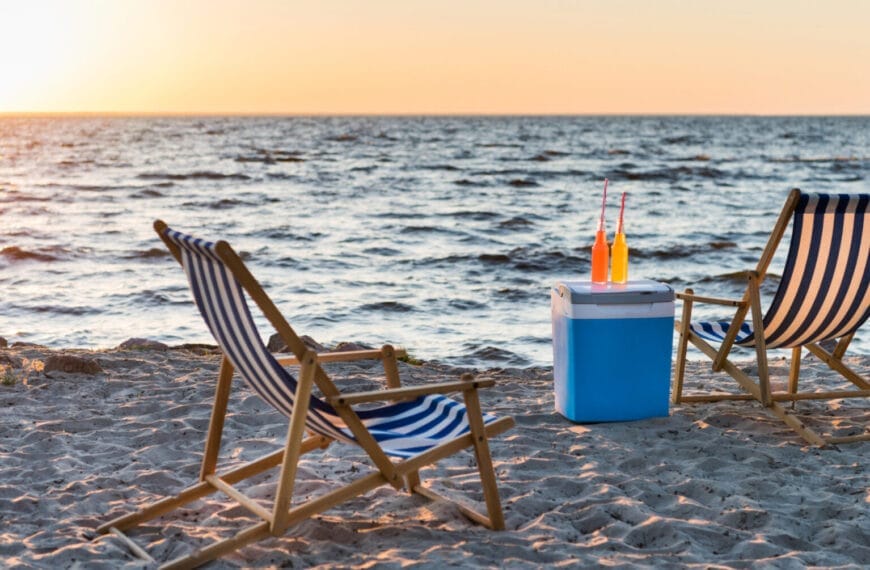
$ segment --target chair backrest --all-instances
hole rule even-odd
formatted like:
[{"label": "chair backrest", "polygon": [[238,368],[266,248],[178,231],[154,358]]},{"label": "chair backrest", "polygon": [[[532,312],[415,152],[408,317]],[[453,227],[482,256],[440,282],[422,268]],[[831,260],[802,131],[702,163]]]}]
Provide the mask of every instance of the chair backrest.
[{"label": "chair backrest", "polygon": [[[794,207],[791,241],[782,278],[771,305],[763,318],[766,345],[771,348],[787,348],[841,337],[857,330],[870,317],[870,226],[866,222],[870,194],[809,194],[801,193]],[[753,344],[754,340],[750,337],[743,341],[743,345]]]},{"label": "chair backrest", "polygon": [[[291,374],[277,362],[262,341],[249,308],[244,288],[223,257],[219,246],[223,245],[230,255],[235,255],[226,243],[208,242],[164,227],[158,230],[164,240],[176,247],[179,260],[185,271],[196,304],[211,333],[225,355],[249,386],[264,400],[276,409],[289,417],[292,412],[297,383]],[[350,441],[339,429],[343,423],[329,404],[312,395],[306,421],[307,427],[320,434],[336,439]]]}]

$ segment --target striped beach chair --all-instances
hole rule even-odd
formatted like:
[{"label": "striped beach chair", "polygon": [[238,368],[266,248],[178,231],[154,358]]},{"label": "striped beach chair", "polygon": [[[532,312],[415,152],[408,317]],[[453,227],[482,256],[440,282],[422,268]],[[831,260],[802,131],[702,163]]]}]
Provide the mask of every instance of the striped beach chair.
[{"label": "striped beach chair", "polygon": [[[469,518],[492,529],[504,529],[504,521],[487,439],[513,427],[512,417],[497,418],[481,412],[477,389],[494,385],[492,380],[465,379],[419,387],[400,387],[397,357],[405,353],[388,345],[376,350],[318,354],[307,348],[226,241],[207,242],[170,229],[161,221],[156,221],[156,231],[186,272],[194,301],[223,354],[198,483],[176,495],[161,500],[102,525],[97,531],[118,535],[138,556],[151,557],[122,532],[206,495],[220,491],[261,519],[236,535],[169,562],[160,568],[192,568],[260,539],[283,534],[290,526],[385,484],[432,499],[446,500],[421,483],[419,470],[470,446],[474,450],[486,505],[486,516],[462,503],[456,503],[457,509]],[[232,377],[236,372],[265,401],[290,419],[284,448],[219,475],[216,468]],[[291,506],[297,464],[302,454],[329,446],[334,440],[362,447],[376,470],[340,488],[300,504]],[[387,389],[353,393],[341,393],[320,365],[324,363],[378,358],[383,364]],[[274,502],[269,508],[241,493],[233,484],[277,466],[281,466]],[[278,359],[264,346],[249,308],[247,297],[262,311],[294,356]],[[376,402],[387,402],[379,407],[356,410],[355,405]],[[446,393],[462,393],[463,404],[448,397]],[[298,378],[291,375],[285,366],[299,366]],[[320,398],[311,393],[315,385],[324,397]]]},{"label": "striped beach chair", "polygon": [[[691,288],[676,296],[683,301],[682,319],[675,324],[680,335],[675,370],[673,402],[705,402],[732,399],[753,399],[760,402],[812,444],[820,445],[869,440],[870,433],[825,438],[805,425],[780,403],[804,400],[820,400],[870,396],[870,382],[843,363],[843,357],[854,335],[870,315],[870,228],[866,216],[870,203],[870,194],[805,194],[796,189],[790,193],[756,269],[745,273],[749,284],[741,301],[696,296]],[[713,359],[713,370],[728,372],[748,394],[720,394],[682,395],[688,341]],[[798,392],[801,357],[804,348],[854,384],[854,388],[832,391]],[[769,307],[762,313],[760,286],[789,223],[793,229],[782,277]],[[767,349],[792,349],[791,364],[787,391],[772,392],[768,370]],[[733,306],[737,311],[731,320],[710,322],[691,322],[691,311],[695,302]],[[733,346],[754,348],[757,360],[757,382],[728,359]],[[710,343],[719,344],[718,351]]]}]

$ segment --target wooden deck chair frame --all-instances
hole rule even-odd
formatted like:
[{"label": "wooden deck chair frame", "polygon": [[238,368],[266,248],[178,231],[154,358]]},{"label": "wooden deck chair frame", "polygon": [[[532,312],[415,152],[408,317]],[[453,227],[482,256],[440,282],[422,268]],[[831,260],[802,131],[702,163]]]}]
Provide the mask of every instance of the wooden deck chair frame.
[{"label": "wooden deck chair frame", "polygon": [[[485,426],[477,389],[493,386],[495,381],[470,378],[418,387],[400,387],[397,357],[405,353],[387,344],[379,350],[318,354],[307,348],[227,242],[217,242],[217,252],[244,289],[274,327],[294,356],[277,360],[282,365],[300,365],[296,396],[284,448],[218,475],[217,464],[225,417],[234,369],[226,355],[222,358],[200,472],[199,482],[178,493],[108,522],[96,529],[101,536],[110,533],[120,538],[138,557],[153,561],[149,554],[122,532],[141,523],[169,513],[197,499],[220,491],[262,520],[221,541],[164,564],[160,568],[193,568],[263,538],[282,535],[293,525],[380,486],[388,484],[431,499],[449,501],[466,517],[491,529],[502,530],[505,524],[487,439],[511,428],[514,424],[512,417],[502,417]],[[470,432],[407,459],[392,461],[364,426],[351,406],[359,403],[408,400],[424,394],[462,393],[467,412]],[[309,395],[315,384],[340,415],[377,470],[337,489],[298,505],[291,505],[297,465],[301,455],[316,449],[326,448],[333,440],[324,436],[306,434],[305,419]],[[480,513],[463,502],[443,496],[422,485],[419,470],[468,447],[473,448],[482,485],[487,515]],[[322,363],[351,361],[363,359],[382,360],[388,387],[382,390],[342,394],[322,368]],[[274,502],[270,510],[240,492],[232,485],[277,466],[280,470]],[[178,262],[182,263],[179,249],[163,235],[167,225],[158,219],[153,226]]]},{"label": "wooden deck chair frame", "polygon": [[[854,331],[839,338],[833,349],[828,350],[815,341],[792,347],[788,385],[787,391],[772,392],[768,367],[767,350],[764,334],[756,334],[754,346],[757,360],[757,381],[728,359],[741,325],[749,314],[755,331],[763,331],[763,314],[759,290],[779,244],[792,218],[801,195],[800,189],[793,189],[790,193],[755,270],[744,272],[748,283],[742,299],[736,300],[699,296],[690,288],[675,296],[683,302],[681,319],[674,323],[679,336],[672,394],[673,403],[711,402],[727,400],[756,400],[782,420],[809,443],[817,446],[870,440],[870,433],[841,437],[824,437],[800,421],[782,402],[792,402],[792,409],[796,402],[804,400],[826,400],[870,396],[870,383],[843,362],[844,355],[854,335]],[[712,370],[725,372],[734,378],[746,394],[730,394],[718,393],[683,395],[687,345],[689,341],[713,361]],[[803,347],[855,385],[856,389],[818,392],[799,392],[798,385]],[[718,350],[689,328],[693,303],[707,303],[736,308],[725,337]]]}]

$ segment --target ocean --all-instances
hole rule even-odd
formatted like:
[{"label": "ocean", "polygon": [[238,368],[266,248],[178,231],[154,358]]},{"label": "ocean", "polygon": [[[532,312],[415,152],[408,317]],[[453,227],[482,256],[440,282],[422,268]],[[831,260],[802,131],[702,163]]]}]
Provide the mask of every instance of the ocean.
[{"label": "ocean", "polygon": [[[29,342],[55,347],[110,348],[131,337],[143,337],[171,344],[213,342],[193,306],[183,274],[151,228],[154,218],[209,240],[226,239],[234,246],[297,331],[328,345],[343,341],[404,346],[417,358],[478,367],[551,365],[549,290],[557,280],[587,278],[604,177],[610,179],[607,224],[612,236],[621,192],[628,192],[625,219],[632,278],[648,278],[713,296],[740,297],[746,284],[735,273],[754,267],[790,188],[826,192],[870,192],[870,117],[125,117],[9,117],[0,117],[0,335],[10,342]],[[784,260],[782,247],[762,292],[771,296]],[[870,333],[864,327],[853,344],[854,352],[870,355]],[[727,316],[720,308],[696,306],[699,317]],[[262,318],[264,338],[271,334]]]}]

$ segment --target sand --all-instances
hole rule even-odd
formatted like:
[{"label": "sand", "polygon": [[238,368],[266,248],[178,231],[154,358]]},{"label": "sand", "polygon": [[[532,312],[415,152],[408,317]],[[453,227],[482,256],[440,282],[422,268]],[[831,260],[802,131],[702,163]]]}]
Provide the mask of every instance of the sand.
[{"label": "sand", "polygon": [[[671,417],[621,423],[574,425],[554,412],[551,368],[477,370],[478,377],[495,379],[499,386],[482,394],[483,408],[516,418],[517,426],[491,443],[508,529],[495,533],[469,522],[451,506],[381,488],[292,528],[286,536],[261,542],[212,563],[209,568],[264,567],[592,567],[745,567],[759,563],[785,569],[812,566],[853,568],[870,566],[870,442],[814,449],[756,404],[735,402],[671,407]],[[0,567],[49,568],[146,568],[115,537],[91,538],[100,523],[195,481],[218,363],[217,355],[187,351],[62,351],[98,360],[104,372],[93,374],[38,371],[40,365],[56,352],[36,347],[0,348],[0,362],[15,375],[0,387]],[[159,519],[130,534],[160,562],[173,558],[254,521],[246,512],[215,494],[170,518]],[[223,462],[230,466],[274,450],[285,433],[286,421],[237,381],[227,417]],[[366,457],[354,447],[338,444],[304,457],[296,486],[301,497],[311,496],[369,470]],[[836,423],[837,434],[859,433],[870,424],[870,408],[865,400],[799,404],[801,418],[816,428]],[[482,499],[471,453],[463,452],[422,474],[452,477],[437,484],[440,489]],[[404,384],[452,380],[465,370],[429,363],[420,366],[400,365]],[[364,386],[373,370],[367,363],[329,366],[342,385]],[[726,377],[711,374],[706,363],[689,363],[689,385],[732,387]],[[821,389],[844,385],[818,361],[807,359],[803,373]],[[245,489],[263,501],[271,497],[273,477],[260,477]],[[773,362],[773,375],[783,382],[788,372],[784,361]],[[866,376],[870,358],[854,357],[848,361]]]}]

